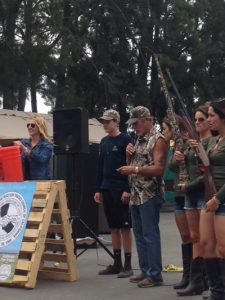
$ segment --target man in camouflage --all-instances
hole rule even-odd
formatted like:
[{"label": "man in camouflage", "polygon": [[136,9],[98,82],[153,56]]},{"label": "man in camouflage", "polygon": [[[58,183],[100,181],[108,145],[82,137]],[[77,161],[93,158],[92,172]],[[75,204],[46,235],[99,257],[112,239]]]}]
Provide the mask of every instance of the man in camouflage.
[{"label": "man in camouflage", "polygon": [[167,153],[167,145],[161,133],[157,131],[153,125],[152,117],[148,108],[142,106],[138,106],[131,110],[129,119],[126,123],[132,125],[138,137],[136,141],[135,145],[129,144],[126,149],[127,159],[129,162],[129,166],[123,166],[117,170],[122,174],[128,175],[131,187],[131,207],[132,221],[141,272],[139,275],[133,276],[130,279],[131,282],[137,283],[138,287],[151,287],[161,285],[163,281],[161,273],[162,269],[159,221],[160,208],[162,203],[161,193],[161,181],[163,176]]}]

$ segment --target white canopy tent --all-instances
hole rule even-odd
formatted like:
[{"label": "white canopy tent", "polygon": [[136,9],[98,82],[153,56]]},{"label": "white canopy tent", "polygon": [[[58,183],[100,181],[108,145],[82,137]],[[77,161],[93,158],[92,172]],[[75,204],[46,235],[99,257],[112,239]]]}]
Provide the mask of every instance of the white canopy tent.
[{"label": "white canopy tent", "polygon": [[[4,146],[5,145],[9,145],[14,140],[20,139],[29,137],[26,126],[27,120],[35,113],[3,109],[0,109],[0,144]],[[94,143],[99,144],[101,139],[106,135],[102,126],[100,122],[97,121],[97,119],[89,119],[89,142],[90,144]],[[45,119],[47,123],[48,129],[51,137],[53,137],[53,116],[50,114],[41,114]]]}]

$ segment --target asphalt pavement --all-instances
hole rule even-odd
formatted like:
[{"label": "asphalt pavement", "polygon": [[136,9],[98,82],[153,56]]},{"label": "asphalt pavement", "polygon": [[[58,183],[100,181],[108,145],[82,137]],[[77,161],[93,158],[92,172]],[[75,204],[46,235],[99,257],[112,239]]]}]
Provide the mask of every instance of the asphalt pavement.
[{"label": "asphalt pavement", "polygon": [[[112,262],[112,260],[108,253],[101,247],[89,249],[82,254],[77,258],[77,262],[79,274],[79,280],[75,282],[68,282],[49,280],[37,280],[37,285],[33,290],[28,290],[23,288],[7,287],[1,287],[1,299],[8,300],[25,300],[29,299],[36,300],[62,300],[126,300],[146,300],[185,299],[200,300],[203,296],[194,296],[181,298],[177,296],[175,291],[172,286],[181,279],[182,274],[178,272],[163,272],[164,283],[161,287],[145,288],[138,288],[136,284],[130,283],[127,278],[121,279],[117,278],[116,275],[98,275],[99,271]],[[170,264],[181,267],[181,254],[179,234],[175,224],[173,212],[162,212],[160,223],[162,248],[163,266]],[[135,274],[139,272],[137,254],[134,244],[133,249],[132,262]],[[106,246],[111,250],[110,235],[100,236]],[[82,250],[78,249],[78,253]]]}]

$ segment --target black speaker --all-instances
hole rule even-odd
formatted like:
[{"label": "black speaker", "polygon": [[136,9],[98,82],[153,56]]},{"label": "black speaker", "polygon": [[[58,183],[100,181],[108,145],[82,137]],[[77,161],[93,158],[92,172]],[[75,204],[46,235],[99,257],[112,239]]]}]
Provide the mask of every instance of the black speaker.
[{"label": "black speaker", "polygon": [[53,112],[53,128],[54,150],[54,154],[89,154],[89,146],[88,123],[88,113],[85,109],[81,108],[72,108],[74,109],[57,110]]},{"label": "black speaker", "polygon": [[[66,180],[66,190],[68,201],[68,207],[69,207],[71,216],[76,215],[80,216],[85,223],[94,231],[94,233],[98,234],[98,206],[93,200],[95,189],[97,166],[99,150],[99,145],[93,143],[90,147],[90,151],[89,155],[54,155],[54,180]],[[80,238],[85,237],[89,234],[82,225],[73,222],[74,227],[73,230],[75,232],[76,236]]]}]

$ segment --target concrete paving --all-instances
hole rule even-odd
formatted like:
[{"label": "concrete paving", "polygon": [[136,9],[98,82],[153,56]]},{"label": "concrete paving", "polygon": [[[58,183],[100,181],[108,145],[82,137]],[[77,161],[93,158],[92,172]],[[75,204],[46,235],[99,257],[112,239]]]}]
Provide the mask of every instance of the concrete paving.
[{"label": "concrete paving", "polygon": [[[78,257],[77,261],[80,278],[78,281],[70,283],[66,282],[45,280],[38,280],[36,288],[32,290],[10,287],[1,287],[1,299],[8,300],[16,299],[17,300],[25,300],[29,299],[36,300],[62,300],[107,300],[149,300],[190,299],[194,300],[198,299],[202,299],[202,296],[196,296],[181,298],[177,297],[175,290],[171,287],[174,283],[178,282],[181,277],[181,273],[172,272],[168,273],[163,272],[164,284],[163,286],[151,288],[138,288],[136,284],[130,283],[128,279],[118,279],[115,275],[99,276],[98,271],[102,269],[107,265],[113,262],[108,253],[102,248],[98,247],[97,249],[89,249]],[[173,212],[162,212],[160,224],[161,230],[163,265],[172,264],[177,266],[181,266],[180,238],[175,224]],[[133,249],[133,255],[132,260],[135,273],[139,273],[136,249],[134,244]],[[105,235],[104,239],[110,241],[108,246],[111,251],[110,235]]]}]

